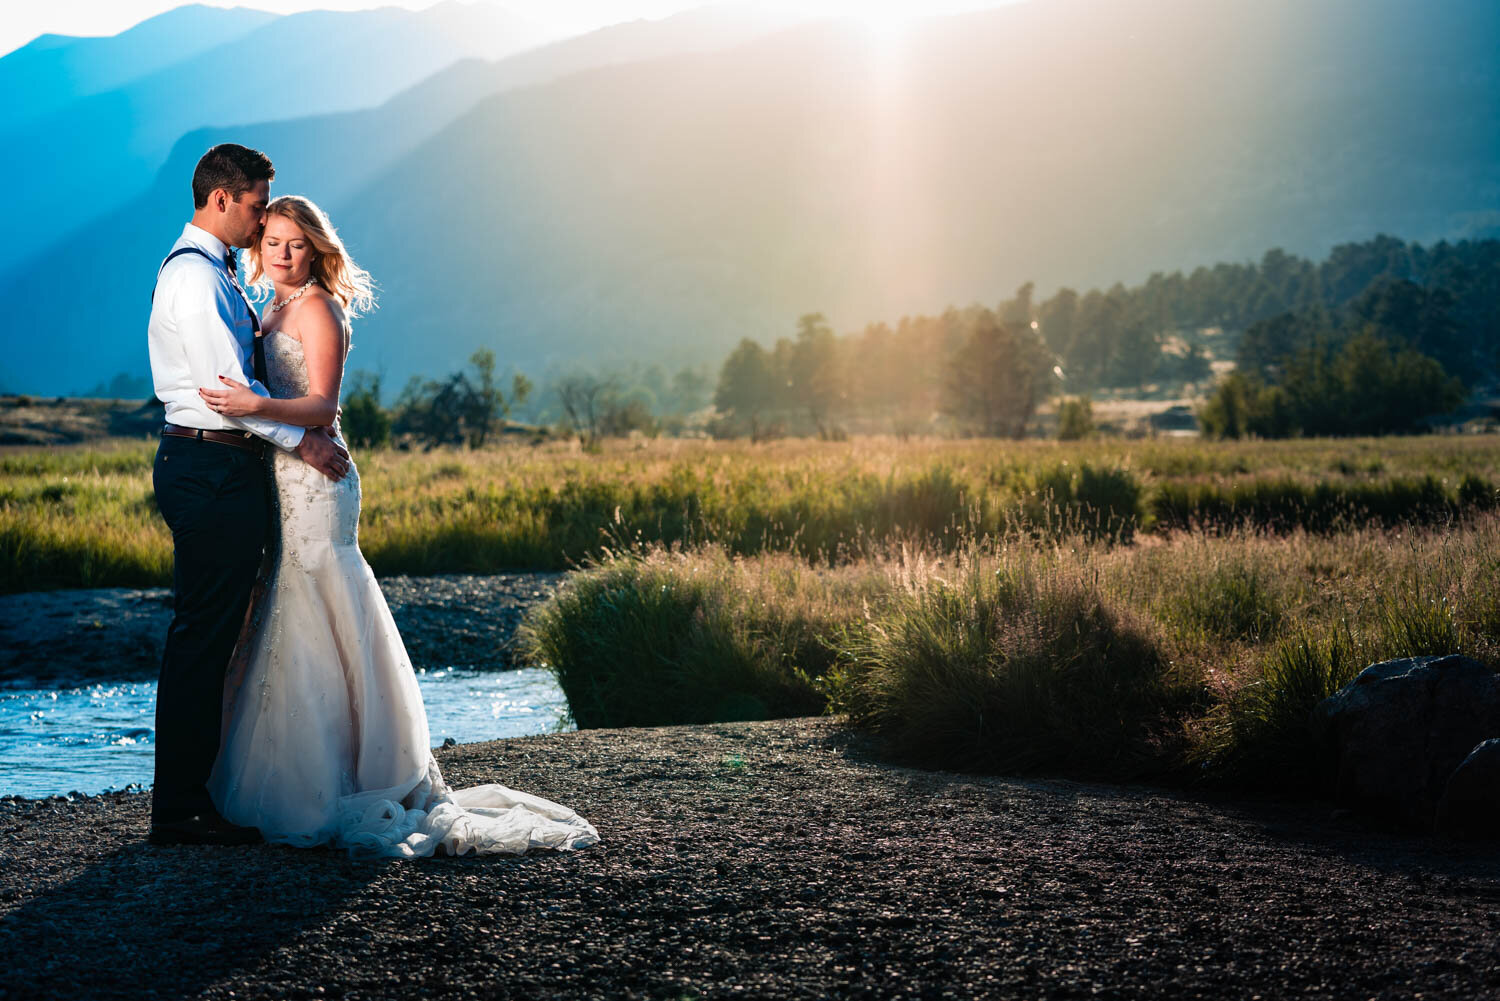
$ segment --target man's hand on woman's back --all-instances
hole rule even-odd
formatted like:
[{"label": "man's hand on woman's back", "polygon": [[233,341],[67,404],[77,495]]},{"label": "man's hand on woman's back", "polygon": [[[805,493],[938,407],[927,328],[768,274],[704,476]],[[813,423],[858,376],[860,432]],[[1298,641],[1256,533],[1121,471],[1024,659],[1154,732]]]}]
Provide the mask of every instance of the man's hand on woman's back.
[{"label": "man's hand on woman's back", "polygon": [[339,481],[348,473],[351,463],[348,451],[332,439],[323,427],[308,428],[295,451],[301,459],[334,481]]}]

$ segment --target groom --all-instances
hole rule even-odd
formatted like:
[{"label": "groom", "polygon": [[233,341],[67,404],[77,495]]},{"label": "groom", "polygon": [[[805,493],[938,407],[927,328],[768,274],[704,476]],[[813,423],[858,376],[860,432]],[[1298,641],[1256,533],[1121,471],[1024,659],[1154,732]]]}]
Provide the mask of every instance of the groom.
[{"label": "groom", "polygon": [[157,695],[155,772],[149,840],[156,844],[243,844],[260,840],[257,830],[232,825],[217,813],[205,786],[219,748],[224,679],[270,529],[269,481],[264,458],[268,446],[290,450],[335,481],[349,470],[349,455],[321,429],[305,429],[253,417],[230,418],[208,410],[197,393],[198,387],[218,387],[220,375],[248,383],[255,392],[268,395],[258,319],[237,280],[233,249],[252,246],[264,226],[274,166],[263,153],[228,142],[209,149],[198,162],[192,181],[194,213],[158,272],[148,330],[149,355],[156,397],[165,403],[165,424],[154,465],[153,482],[158,506],[174,538],[174,615],[168,633]]}]

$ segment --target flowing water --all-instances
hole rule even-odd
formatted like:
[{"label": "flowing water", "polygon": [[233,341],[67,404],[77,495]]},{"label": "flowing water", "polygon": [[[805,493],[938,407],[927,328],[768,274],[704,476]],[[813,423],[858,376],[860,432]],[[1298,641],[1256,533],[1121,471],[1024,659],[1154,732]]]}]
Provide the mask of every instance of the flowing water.
[{"label": "flowing water", "polygon": [[[0,793],[36,797],[74,792],[94,793],[152,782],[155,682],[118,682],[57,689],[0,688]],[[556,731],[567,722],[567,702],[551,673],[540,669],[488,672],[450,670],[418,671],[433,743],[440,744],[448,737],[462,743]]]}]

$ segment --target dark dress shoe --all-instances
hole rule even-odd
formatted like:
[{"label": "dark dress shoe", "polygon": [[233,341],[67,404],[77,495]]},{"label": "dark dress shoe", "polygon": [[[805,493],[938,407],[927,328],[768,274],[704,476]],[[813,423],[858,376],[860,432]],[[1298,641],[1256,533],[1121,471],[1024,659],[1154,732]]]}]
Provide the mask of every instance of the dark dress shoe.
[{"label": "dark dress shoe", "polygon": [[258,829],[234,824],[215,814],[209,813],[171,821],[154,822],[147,837],[149,842],[156,845],[243,845],[260,843],[264,840]]}]

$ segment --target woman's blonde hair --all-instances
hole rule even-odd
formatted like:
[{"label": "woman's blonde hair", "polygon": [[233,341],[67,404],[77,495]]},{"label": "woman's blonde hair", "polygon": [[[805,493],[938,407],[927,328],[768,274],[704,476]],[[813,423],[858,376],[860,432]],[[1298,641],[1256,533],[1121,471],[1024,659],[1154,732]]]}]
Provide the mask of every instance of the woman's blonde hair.
[{"label": "woman's blonde hair", "polygon": [[[373,278],[353,261],[327,216],[316,204],[303,196],[287,195],[278,197],[269,203],[266,210],[269,215],[281,215],[300,227],[315,251],[309,274],[340,303],[349,319],[369,311],[375,304]],[[251,285],[270,287],[270,280],[265,277],[258,239],[248,250],[248,279]]]}]

